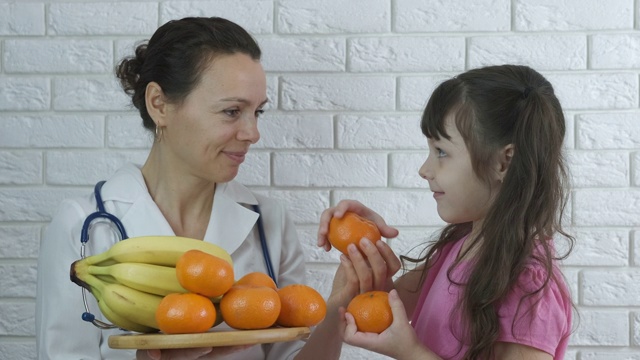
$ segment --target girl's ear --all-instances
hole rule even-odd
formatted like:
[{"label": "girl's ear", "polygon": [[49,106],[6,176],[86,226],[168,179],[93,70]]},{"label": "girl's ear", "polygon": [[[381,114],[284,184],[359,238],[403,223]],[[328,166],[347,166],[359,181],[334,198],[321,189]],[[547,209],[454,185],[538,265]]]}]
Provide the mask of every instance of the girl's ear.
[{"label": "girl's ear", "polygon": [[499,182],[502,182],[509,168],[515,149],[514,144],[508,144],[500,150],[498,154],[497,171],[496,175]]},{"label": "girl's ear", "polygon": [[147,110],[150,116],[153,120],[157,127],[162,127],[166,126],[166,122],[165,118],[167,114],[168,106],[164,93],[160,85],[155,82],[151,82],[146,86],[145,97],[145,101]]}]

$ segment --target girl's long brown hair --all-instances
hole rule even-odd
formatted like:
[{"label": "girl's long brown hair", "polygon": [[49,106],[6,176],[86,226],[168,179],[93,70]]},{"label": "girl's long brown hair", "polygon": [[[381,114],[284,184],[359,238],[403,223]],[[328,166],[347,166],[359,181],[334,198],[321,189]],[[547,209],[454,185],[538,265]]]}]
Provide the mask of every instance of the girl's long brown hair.
[{"label": "girl's long brown hair", "polygon": [[[526,66],[502,65],[471,70],[444,82],[435,89],[424,111],[421,123],[422,132],[429,138],[439,139],[449,137],[445,130],[445,120],[448,114],[455,115],[456,125],[464,139],[472,160],[473,170],[479,178],[488,181],[489,166],[498,150],[512,143],[515,150],[501,188],[490,208],[478,235],[469,249],[475,251],[474,261],[459,305],[465,324],[464,343],[469,346],[463,359],[490,359],[499,334],[499,324],[496,306],[513,288],[525,267],[535,261],[546,269],[546,278],[542,287],[526,296],[531,296],[541,291],[551,281],[561,281],[553,276],[553,260],[558,258],[553,249],[552,237],[560,233],[569,243],[567,257],[573,246],[574,239],[562,229],[562,219],[567,199],[567,176],[562,148],[565,132],[565,121],[561,106],[550,83],[539,73]],[[471,223],[446,225],[436,242],[430,246],[425,256],[417,259],[402,256],[403,261],[429,263],[436,251],[471,232]],[[430,268],[427,264],[422,276],[423,280]],[[518,312],[527,311],[519,306]]]}]

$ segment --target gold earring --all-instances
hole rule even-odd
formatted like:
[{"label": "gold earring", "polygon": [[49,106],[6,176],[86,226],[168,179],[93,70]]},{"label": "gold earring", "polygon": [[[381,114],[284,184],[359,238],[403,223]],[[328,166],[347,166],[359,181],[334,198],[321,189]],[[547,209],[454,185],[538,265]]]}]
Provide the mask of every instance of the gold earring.
[{"label": "gold earring", "polygon": [[156,124],[155,131],[155,138],[157,142],[160,142],[163,134],[163,128],[157,125]]}]

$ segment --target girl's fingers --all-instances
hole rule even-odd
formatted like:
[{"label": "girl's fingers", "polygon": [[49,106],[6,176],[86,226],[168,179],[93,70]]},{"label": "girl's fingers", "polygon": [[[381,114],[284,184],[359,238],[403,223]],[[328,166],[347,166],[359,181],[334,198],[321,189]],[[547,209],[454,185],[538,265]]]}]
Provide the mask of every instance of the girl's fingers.
[{"label": "girl's fingers", "polygon": [[[372,275],[372,290],[384,290],[386,287],[387,281],[389,277],[388,272],[388,267],[377,246],[372,243],[369,239],[363,238],[360,242],[360,247],[366,258],[366,260],[369,264]],[[383,242],[381,241],[377,241],[376,243]]]},{"label": "girl's fingers", "polygon": [[398,236],[399,232],[396,228],[389,226],[380,217],[380,222],[376,222],[376,226],[377,225],[380,232],[383,237],[388,239],[390,238],[394,238]]},{"label": "girl's fingers", "polygon": [[351,244],[347,247],[349,259],[353,265],[359,281],[359,293],[365,292],[371,290],[373,286],[373,277],[372,272],[367,262],[358,248],[353,244]]},{"label": "girl's fingers", "polygon": [[387,270],[387,277],[390,277],[396,274],[396,272],[400,270],[402,264],[400,260],[396,255],[389,245],[385,242],[381,241],[377,241],[375,244],[379,252],[384,260],[386,264]]},{"label": "girl's fingers", "polygon": [[389,292],[389,304],[391,308],[393,316],[393,322],[396,323],[400,322],[401,323],[408,323],[408,321],[405,308],[396,290],[394,289]]},{"label": "girl's fingers", "polygon": [[350,313],[346,312],[344,315],[346,326],[344,332],[344,336],[345,340],[347,340],[356,334],[358,330],[354,318]]}]

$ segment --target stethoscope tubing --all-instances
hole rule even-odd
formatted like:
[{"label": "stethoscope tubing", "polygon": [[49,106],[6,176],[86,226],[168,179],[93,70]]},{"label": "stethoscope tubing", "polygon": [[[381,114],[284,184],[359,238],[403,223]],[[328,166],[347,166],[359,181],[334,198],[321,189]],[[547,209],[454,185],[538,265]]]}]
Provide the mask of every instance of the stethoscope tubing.
[{"label": "stethoscope tubing", "polygon": [[[109,219],[119,232],[121,240],[126,240],[128,237],[124,226],[120,220],[114,215],[106,211],[101,196],[101,189],[106,181],[99,181],[94,188],[94,194],[97,204],[97,211],[88,215],[83,224],[80,237],[81,245],[80,254],[83,259],[86,257],[86,245],[89,240],[89,229],[92,222],[97,219]],[[270,256],[259,205],[252,205],[253,210],[258,214],[257,224],[260,241],[266,268],[269,276],[273,279],[277,287],[278,282],[274,271]],[[112,329],[118,326],[98,320],[90,311],[87,299],[86,289],[83,286],[82,291],[83,304],[86,310],[82,315],[83,320],[91,323],[101,329]]]}]

